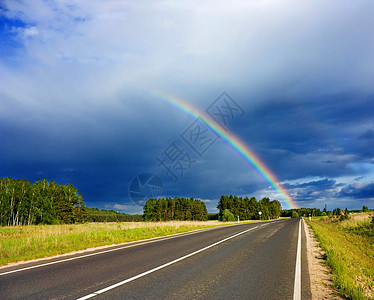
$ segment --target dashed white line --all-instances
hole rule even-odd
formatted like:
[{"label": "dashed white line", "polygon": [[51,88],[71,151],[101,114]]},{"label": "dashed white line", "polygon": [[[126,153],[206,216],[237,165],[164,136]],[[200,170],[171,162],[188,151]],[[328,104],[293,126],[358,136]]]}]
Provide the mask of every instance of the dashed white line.
[{"label": "dashed white line", "polygon": [[231,239],[248,232],[255,229],[259,227],[260,226],[255,226],[255,227],[248,229],[228,237],[198,250],[179,258],[164,264],[152,269],[132,277],[112,285],[80,298],[77,300],[83,300],[91,298],[108,291],[135,280],[142,277],[171,265],[190,257],[206,250],[224,242]]}]

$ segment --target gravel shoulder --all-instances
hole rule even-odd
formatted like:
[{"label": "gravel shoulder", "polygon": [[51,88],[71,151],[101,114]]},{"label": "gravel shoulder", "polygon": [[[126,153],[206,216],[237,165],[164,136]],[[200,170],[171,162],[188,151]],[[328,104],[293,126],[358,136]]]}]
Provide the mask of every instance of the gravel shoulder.
[{"label": "gravel shoulder", "polygon": [[305,226],[304,226],[307,239],[307,253],[309,270],[311,285],[312,300],[327,299],[331,300],[340,299],[344,299],[343,297],[339,296],[333,286],[331,278],[332,277],[331,272],[329,268],[325,263],[323,259],[323,250],[319,246],[319,244],[315,237],[313,230],[304,222]]}]

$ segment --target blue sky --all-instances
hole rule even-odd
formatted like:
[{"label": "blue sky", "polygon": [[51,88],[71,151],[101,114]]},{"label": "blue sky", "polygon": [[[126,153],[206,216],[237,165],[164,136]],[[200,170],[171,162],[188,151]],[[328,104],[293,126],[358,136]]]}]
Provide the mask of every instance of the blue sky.
[{"label": "blue sky", "polygon": [[[206,202],[209,211],[214,212],[221,194],[279,198],[258,173],[219,138],[200,157],[183,143],[181,136],[194,122],[193,118],[158,99],[152,91],[178,96],[204,112],[225,91],[245,113],[230,119],[227,129],[250,147],[273,172],[299,206],[358,209],[364,205],[374,208],[374,72],[374,4],[367,1],[229,1],[182,2],[168,1],[8,1],[0,0],[0,177],[25,178],[33,182],[44,177],[62,184],[72,183],[84,195],[86,206],[112,209],[129,213],[142,213],[142,208],[129,195],[129,185],[133,178],[142,173],[153,173],[164,183],[163,195],[199,198]],[[174,141],[189,156],[191,164],[176,181],[157,161]]]}]

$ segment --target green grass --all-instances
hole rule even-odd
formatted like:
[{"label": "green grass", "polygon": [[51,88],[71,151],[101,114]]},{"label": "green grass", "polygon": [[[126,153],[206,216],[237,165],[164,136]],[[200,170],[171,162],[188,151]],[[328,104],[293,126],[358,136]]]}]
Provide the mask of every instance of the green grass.
[{"label": "green grass", "polygon": [[374,288],[374,225],[370,223],[369,214],[355,214],[349,219],[340,221],[339,219],[335,218],[312,219],[312,221],[307,220],[308,224],[312,227],[321,246],[324,251],[327,264],[331,267],[333,275],[333,280],[341,295],[349,299],[372,299]]},{"label": "green grass", "polygon": [[222,223],[214,222],[194,222],[183,221],[179,222],[148,223],[146,222],[128,223],[92,223],[69,225],[49,225],[27,226],[0,227],[0,265],[4,265],[8,263],[46,257],[89,248],[157,237],[200,229],[223,225]]},{"label": "green grass", "polygon": [[[10,263],[53,256],[86,249],[96,247],[122,243],[186,232],[206,228],[236,224],[236,222],[202,221],[170,221],[168,222],[131,222],[109,223],[95,223],[56,225],[40,225],[22,226],[0,227],[0,266]],[[246,221],[243,223],[260,222],[258,219],[253,221]]]}]

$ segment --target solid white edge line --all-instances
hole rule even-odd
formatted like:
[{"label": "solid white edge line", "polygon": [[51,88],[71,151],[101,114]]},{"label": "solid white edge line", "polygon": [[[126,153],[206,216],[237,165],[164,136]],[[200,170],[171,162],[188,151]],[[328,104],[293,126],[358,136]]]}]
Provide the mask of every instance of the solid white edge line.
[{"label": "solid white edge line", "polygon": [[301,224],[302,220],[300,218],[299,225],[298,235],[297,250],[296,261],[295,272],[294,289],[293,300],[300,300],[301,298]]},{"label": "solid white edge line", "polygon": [[14,270],[2,273],[0,273],[0,276],[32,269],[46,266],[60,263],[79,259],[97,255],[111,252],[124,249],[143,245],[157,242],[175,238],[182,237],[187,235],[191,235],[197,233],[217,228],[218,227],[210,227],[212,228],[200,229],[195,231],[189,232],[185,232],[171,235],[162,237],[158,237],[152,238],[143,242],[139,241],[126,242],[126,244],[132,243],[131,245],[127,245],[120,247],[112,246],[117,248],[102,251],[83,255],[65,259],[60,260],[42,264],[28,267]]},{"label": "solid white edge line", "polygon": [[[206,231],[215,229],[221,227],[211,227],[209,228],[205,228],[187,232],[179,233],[167,236],[151,238],[143,242],[139,241],[125,242],[126,246],[118,247],[122,244],[116,246],[112,246],[117,248],[102,251],[69,258],[42,264],[13,270],[2,273],[0,273],[0,276],[2,276],[14,273],[28,270],[56,264],[70,261],[88,257],[97,255],[111,252],[143,245],[171,239]],[[244,223],[240,224],[234,224],[228,226],[236,226],[246,224]],[[268,223],[261,226],[264,226],[271,223]],[[279,221],[284,221],[283,219]],[[132,245],[127,245],[130,244]]]},{"label": "solid white edge line", "polygon": [[181,257],[169,262],[152,269],[132,277],[112,285],[80,298],[77,300],[83,300],[91,298],[103,293],[137,279],[159,270],[176,263],[190,257],[195,255],[206,250],[224,242],[238,236],[255,229],[259,227],[260,226],[256,226],[252,228],[251,228],[228,237],[224,239],[207,246],[198,250]]}]

